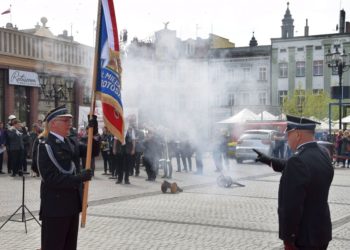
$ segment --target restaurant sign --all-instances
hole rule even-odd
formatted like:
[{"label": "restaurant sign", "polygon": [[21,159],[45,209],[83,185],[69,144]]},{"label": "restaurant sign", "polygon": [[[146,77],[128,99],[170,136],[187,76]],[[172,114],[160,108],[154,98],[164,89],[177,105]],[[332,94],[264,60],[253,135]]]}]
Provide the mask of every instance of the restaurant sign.
[{"label": "restaurant sign", "polygon": [[35,72],[24,71],[18,70],[9,69],[9,84],[13,85],[17,85],[35,87],[40,87],[39,78],[37,73]]}]

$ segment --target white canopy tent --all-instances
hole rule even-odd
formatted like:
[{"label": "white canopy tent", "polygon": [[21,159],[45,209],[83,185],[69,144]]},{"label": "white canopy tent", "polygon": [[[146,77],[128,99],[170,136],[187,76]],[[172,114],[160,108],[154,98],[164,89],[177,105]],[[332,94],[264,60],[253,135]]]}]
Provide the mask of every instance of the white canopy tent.
[{"label": "white canopy tent", "polygon": [[235,115],[219,122],[217,123],[224,124],[242,123],[243,123],[249,120],[260,120],[258,115],[255,114],[255,113],[248,109],[243,109]]},{"label": "white canopy tent", "polygon": [[[350,116],[348,116],[343,118],[342,119],[342,123],[350,123]],[[338,122],[339,122],[339,121],[338,120]]]},{"label": "white canopy tent", "polygon": [[264,111],[260,113],[259,112],[258,117],[260,117],[260,120],[278,120],[278,118],[279,117],[275,116],[267,111]]}]

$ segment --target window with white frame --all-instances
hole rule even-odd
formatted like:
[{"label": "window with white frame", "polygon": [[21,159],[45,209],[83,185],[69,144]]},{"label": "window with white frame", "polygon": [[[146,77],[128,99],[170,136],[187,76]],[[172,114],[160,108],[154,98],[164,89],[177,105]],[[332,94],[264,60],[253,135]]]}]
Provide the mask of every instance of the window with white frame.
[{"label": "window with white frame", "polygon": [[305,75],[305,62],[303,61],[299,61],[297,62],[296,63],[296,77],[304,77]]},{"label": "window with white frame", "polygon": [[297,89],[299,90],[295,90],[295,92],[297,99],[297,106],[298,112],[302,113],[303,112],[303,108],[305,104],[305,90],[301,89]]},{"label": "window with white frame", "polygon": [[260,92],[259,95],[259,105],[266,105],[267,101],[267,96],[266,92]]},{"label": "window with white frame", "polygon": [[267,81],[267,71],[266,67],[260,67],[259,70],[259,81]]},{"label": "window with white frame", "polygon": [[243,80],[248,80],[249,79],[250,71],[251,73],[251,68],[247,66],[245,67],[243,67]]},{"label": "window with white frame", "polygon": [[234,106],[234,102],[235,104],[234,99],[235,101],[234,94],[233,93],[229,93],[228,98],[228,106]]},{"label": "window with white frame", "polygon": [[279,105],[282,106],[283,106],[284,103],[287,99],[288,95],[288,91],[287,90],[283,90],[278,92],[279,98]]},{"label": "window with white frame", "polygon": [[287,78],[288,76],[288,64],[286,63],[279,63],[279,77],[282,78]]},{"label": "window with white frame", "polygon": [[315,60],[313,63],[313,75],[316,76],[322,76],[323,74],[323,60]]}]

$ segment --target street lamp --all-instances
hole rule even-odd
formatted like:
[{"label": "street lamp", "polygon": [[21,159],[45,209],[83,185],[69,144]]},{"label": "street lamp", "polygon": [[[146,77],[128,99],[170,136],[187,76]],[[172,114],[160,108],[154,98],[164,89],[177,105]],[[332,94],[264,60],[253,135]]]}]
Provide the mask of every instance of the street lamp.
[{"label": "street lamp", "polygon": [[70,78],[66,78],[58,76],[51,76],[43,75],[39,78],[41,89],[41,91],[45,97],[49,101],[54,99],[54,103],[55,107],[59,107],[59,101],[65,99],[63,100],[68,100],[69,93],[72,91],[74,84],[74,80]]},{"label": "street lamp", "polygon": [[340,90],[339,103],[339,130],[343,129],[342,128],[342,103],[343,95],[342,78],[343,72],[345,72],[349,70],[349,57],[347,53],[346,53],[344,49],[342,54],[341,54],[338,49],[341,45],[334,45],[335,51],[336,52],[332,53],[331,52],[329,48],[327,55],[326,53],[326,62],[329,68],[331,68],[333,72],[337,72],[339,77],[339,86]]}]

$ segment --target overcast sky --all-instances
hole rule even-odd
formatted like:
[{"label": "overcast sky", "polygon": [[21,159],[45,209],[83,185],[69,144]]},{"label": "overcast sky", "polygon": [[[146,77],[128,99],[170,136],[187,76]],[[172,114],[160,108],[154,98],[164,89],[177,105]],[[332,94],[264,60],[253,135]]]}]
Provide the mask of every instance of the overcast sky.
[{"label": "overcast sky", "polygon": [[[129,34],[129,41],[134,37],[146,39],[154,34],[154,32],[163,28],[165,22],[169,22],[168,28],[177,31],[177,36],[183,39],[199,37],[206,38],[210,32],[227,38],[238,46],[248,46],[253,30],[259,45],[270,45],[270,38],[281,37],[281,20],[284,15],[288,0],[270,0],[266,1],[256,0],[131,0],[114,0],[119,30],[127,29]],[[0,0],[0,13],[12,6],[12,14],[0,15],[0,27],[5,26],[12,18],[12,23],[20,29],[32,28],[44,15],[48,20],[47,25],[56,36],[65,29],[74,36],[76,41],[89,45],[93,45],[93,24],[97,14],[97,0]],[[350,21],[350,0],[290,0],[290,9],[294,22],[296,36],[303,35],[306,17],[309,21],[310,35],[330,33],[336,33],[335,28],[339,21],[339,12],[342,7],[347,13],[346,21]]]}]

